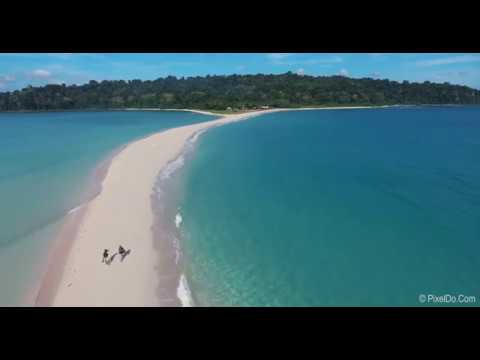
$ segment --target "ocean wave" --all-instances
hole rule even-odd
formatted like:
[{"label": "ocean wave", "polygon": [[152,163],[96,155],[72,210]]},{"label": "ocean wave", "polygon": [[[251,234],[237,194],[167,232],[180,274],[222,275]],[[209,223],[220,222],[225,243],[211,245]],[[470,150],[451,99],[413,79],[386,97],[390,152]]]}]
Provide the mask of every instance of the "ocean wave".
[{"label": "ocean wave", "polygon": [[183,150],[179,156],[173,160],[168,163],[161,171],[159,175],[159,180],[165,180],[170,178],[175,171],[179,169],[184,165],[185,161],[185,154],[193,150],[194,143],[196,142],[199,136],[208,129],[203,129],[196,132],[189,138],[187,140]]},{"label": "ocean wave", "polygon": [[79,210],[83,207],[89,202],[87,200],[86,202],[69,210],[67,213],[67,215],[69,215]]},{"label": "ocean wave", "polygon": [[175,236],[173,236],[172,241],[173,247],[175,251],[175,264],[178,265],[179,263],[180,258],[182,254],[181,251],[179,239]]},{"label": "ocean wave", "polygon": [[206,129],[202,129],[194,133],[191,137],[187,142],[187,145],[191,145],[195,143],[200,135],[204,133],[209,128],[204,128]]},{"label": "ocean wave", "polygon": [[[175,250],[175,263],[178,265],[181,255],[181,248],[179,239],[175,236],[174,235],[173,243]],[[183,220],[181,215],[180,212],[178,212],[175,217],[175,225],[178,230]]]},{"label": "ocean wave", "polygon": [[[169,190],[173,176],[179,169],[183,167],[188,158],[188,154],[194,150],[194,145],[200,135],[208,129],[203,129],[196,132],[188,138],[180,154],[163,168],[158,175],[153,191],[155,210],[159,216],[165,219],[171,219],[172,213],[167,208],[169,205],[169,199],[162,199]],[[163,224],[164,234],[168,234],[167,237],[173,249],[175,256],[175,265],[181,269],[182,255],[180,229],[183,219],[179,208],[174,217],[174,222],[176,231],[170,226],[174,225],[169,221]],[[190,307],[194,306],[193,298],[185,275],[182,273],[179,278],[177,289],[177,296],[183,307]]]},{"label": "ocean wave", "polygon": [[181,274],[180,280],[179,283],[177,290],[177,295],[183,307],[193,307],[194,305],[193,299],[191,293],[187,280],[184,274]]},{"label": "ocean wave", "polygon": [[174,160],[169,162],[164,168],[161,172],[159,176],[160,180],[165,180],[169,178],[170,178],[173,173],[184,165],[184,158],[183,154],[179,156]]}]

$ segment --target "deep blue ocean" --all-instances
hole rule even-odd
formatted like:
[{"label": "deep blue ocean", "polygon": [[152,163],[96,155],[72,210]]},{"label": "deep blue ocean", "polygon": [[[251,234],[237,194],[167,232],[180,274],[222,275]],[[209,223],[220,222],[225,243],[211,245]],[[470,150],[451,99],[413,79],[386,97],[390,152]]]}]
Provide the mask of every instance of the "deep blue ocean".
[{"label": "deep blue ocean", "polygon": [[193,157],[182,170],[181,181],[182,194],[178,200],[186,275],[196,306],[446,306],[438,303],[421,302],[421,295],[457,295],[455,306],[467,306],[458,302],[459,295],[476,297],[477,307],[480,297],[480,107],[438,107],[297,111],[273,113],[209,130],[199,138]]}]

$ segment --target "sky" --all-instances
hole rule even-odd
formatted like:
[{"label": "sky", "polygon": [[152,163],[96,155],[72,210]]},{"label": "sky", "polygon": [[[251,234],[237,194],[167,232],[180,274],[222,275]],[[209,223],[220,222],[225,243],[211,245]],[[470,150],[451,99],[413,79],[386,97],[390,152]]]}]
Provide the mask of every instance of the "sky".
[{"label": "sky", "polygon": [[401,81],[421,82],[426,81],[466,85],[480,90],[480,54],[456,53],[452,54],[440,53],[416,54],[398,53],[393,54],[373,53],[339,53],[335,54],[317,53],[185,53],[178,54],[166,53],[35,53],[0,53],[0,92],[21,89],[29,85],[38,86],[49,84],[83,84],[91,80],[130,80],[134,79],[151,80],[172,75],[177,77],[238,74],[278,74],[290,71],[300,74],[313,75],[340,75],[356,78],[368,77]]}]

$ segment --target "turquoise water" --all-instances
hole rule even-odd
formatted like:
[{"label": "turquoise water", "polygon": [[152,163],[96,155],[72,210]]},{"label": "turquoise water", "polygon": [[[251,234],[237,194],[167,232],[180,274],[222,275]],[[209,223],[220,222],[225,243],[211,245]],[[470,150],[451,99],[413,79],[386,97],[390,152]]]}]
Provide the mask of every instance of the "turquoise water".
[{"label": "turquoise water", "polygon": [[196,305],[233,306],[421,306],[419,295],[464,295],[476,297],[476,306],[480,301],[480,107],[413,107],[380,109],[300,111],[274,113],[210,130],[198,140],[194,156],[182,171],[182,195],[178,201],[183,221],[181,227],[187,279]]},{"label": "turquoise water", "polygon": [[86,200],[85,187],[96,165],[113,151],[133,140],[164,129],[213,119],[215,117],[185,112],[149,112],[134,111],[130,112],[62,112],[40,113],[0,113],[0,195],[0,305],[20,305],[24,294],[38,277],[38,263],[46,254],[50,243],[66,213]]}]

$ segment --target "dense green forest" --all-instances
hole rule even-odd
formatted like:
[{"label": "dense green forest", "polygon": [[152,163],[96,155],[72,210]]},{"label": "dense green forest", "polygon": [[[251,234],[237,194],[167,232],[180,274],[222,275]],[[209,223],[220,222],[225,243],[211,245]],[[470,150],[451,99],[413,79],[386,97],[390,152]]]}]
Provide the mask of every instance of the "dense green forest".
[{"label": "dense green forest", "polygon": [[151,81],[132,80],[104,81],[100,82],[92,81],[83,85],[48,85],[40,87],[28,87],[18,91],[0,93],[0,111],[29,110],[98,109],[136,107],[177,108],[189,108],[223,110],[229,107],[234,109],[253,108],[262,106],[281,107],[351,105],[426,104],[480,104],[480,91],[464,86],[426,82],[420,83],[400,82],[368,78],[356,79],[340,76],[303,76],[289,72],[281,75],[239,75],[178,78],[171,76]]}]

